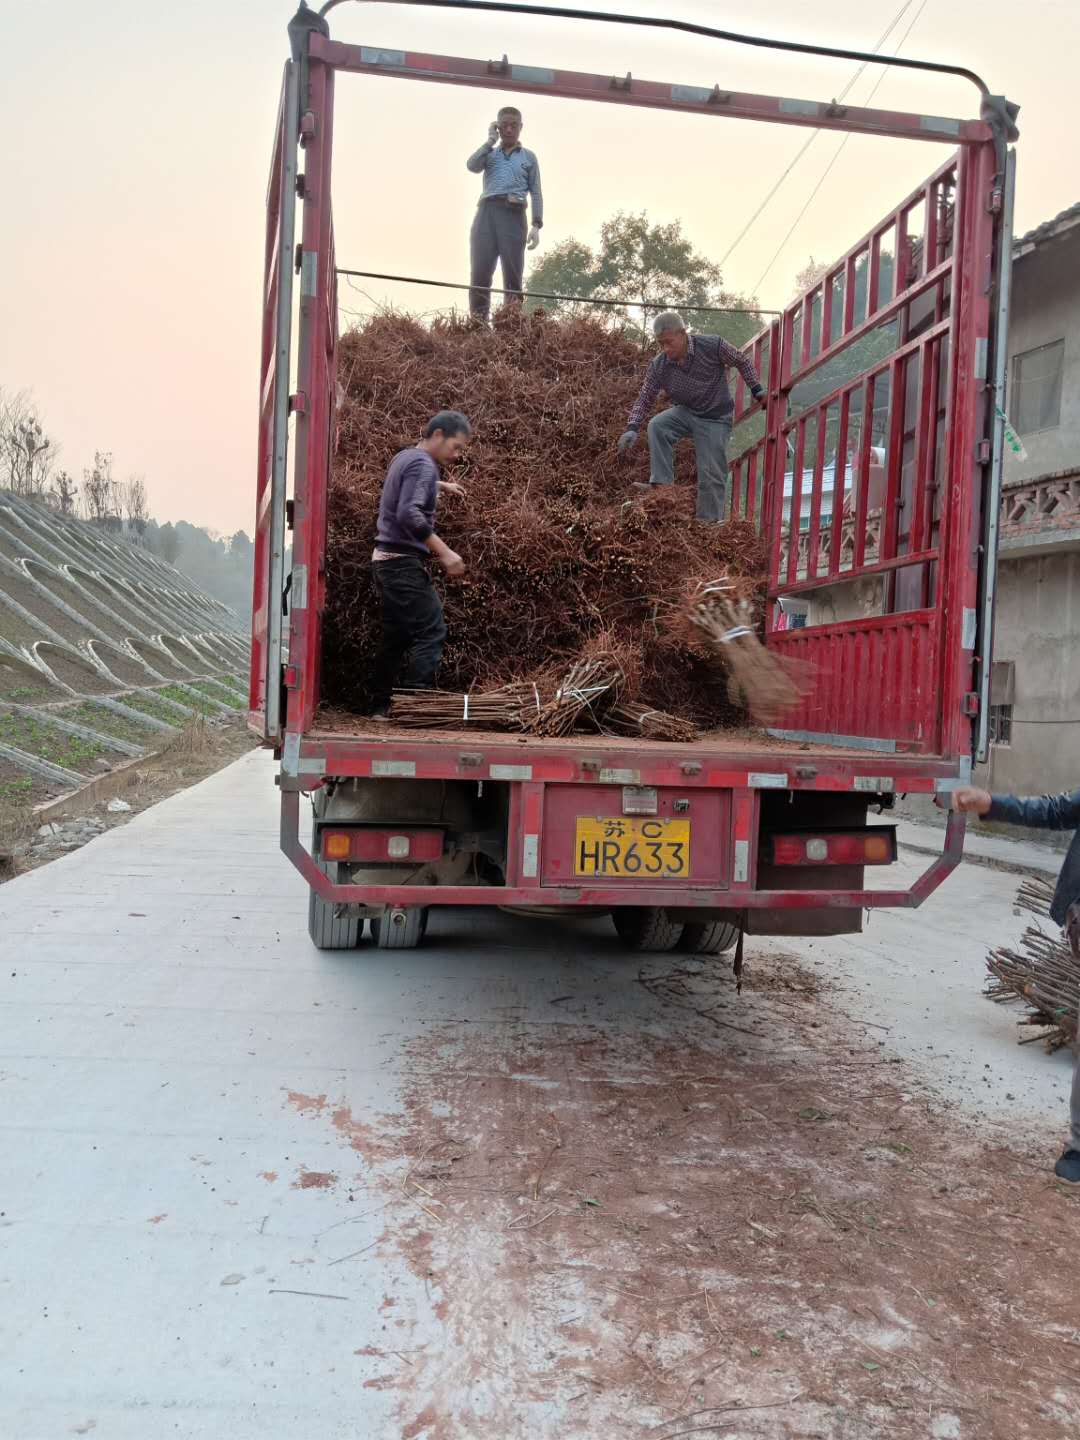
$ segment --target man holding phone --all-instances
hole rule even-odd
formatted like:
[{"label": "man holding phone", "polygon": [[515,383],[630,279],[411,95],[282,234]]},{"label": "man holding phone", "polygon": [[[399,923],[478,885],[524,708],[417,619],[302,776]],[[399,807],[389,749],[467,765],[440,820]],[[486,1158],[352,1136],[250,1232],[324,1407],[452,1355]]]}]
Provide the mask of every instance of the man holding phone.
[{"label": "man holding phone", "polygon": [[[543,203],[538,162],[535,153],[521,146],[522,114],[516,107],[504,106],[489,127],[487,141],[467,159],[467,169],[483,176],[482,193],[470,234],[471,283],[469,304],[472,317],[487,323],[491,296],[490,288],[497,262],[500,266],[508,301],[521,299],[525,250],[537,248],[543,221]],[[531,197],[532,225],[527,224],[526,208]]]}]

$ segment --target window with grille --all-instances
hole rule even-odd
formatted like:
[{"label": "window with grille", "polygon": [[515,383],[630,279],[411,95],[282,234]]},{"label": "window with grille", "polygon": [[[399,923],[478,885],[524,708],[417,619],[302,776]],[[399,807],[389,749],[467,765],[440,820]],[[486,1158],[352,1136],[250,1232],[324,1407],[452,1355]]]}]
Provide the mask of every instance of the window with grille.
[{"label": "window with grille", "polygon": [[991,705],[989,711],[989,739],[991,744],[999,746],[1007,746],[1011,744],[1012,717],[1013,705]]},{"label": "window with grille", "polygon": [[1059,426],[1064,353],[1064,340],[1050,343],[1013,356],[1011,419],[1021,437]]},{"label": "window with grille", "polygon": [[1015,662],[998,660],[992,663],[988,723],[989,743],[1000,746],[1008,746],[1011,742],[1012,719],[1015,682]]}]

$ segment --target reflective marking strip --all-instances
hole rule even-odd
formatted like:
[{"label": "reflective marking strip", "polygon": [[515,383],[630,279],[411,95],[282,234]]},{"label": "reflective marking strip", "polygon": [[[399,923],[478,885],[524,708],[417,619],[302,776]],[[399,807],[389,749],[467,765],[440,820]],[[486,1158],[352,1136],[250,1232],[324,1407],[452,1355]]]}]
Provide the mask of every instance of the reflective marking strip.
[{"label": "reflective marking strip", "polygon": [[326,773],[327,767],[326,756],[304,758],[300,759],[297,770],[299,775],[322,775]]},{"label": "reflective marking strip", "polygon": [[988,355],[988,341],[986,337],[976,337],[975,346],[974,379],[985,379],[987,375]]},{"label": "reflective marking strip", "polygon": [[748,774],[747,783],[750,788],[789,788],[788,774],[753,773]]},{"label": "reflective marking strip", "polygon": [[780,109],[781,113],[815,116],[820,115],[821,107],[818,103],[795,99],[780,98]]},{"label": "reflective marking strip", "polygon": [[371,776],[376,777],[416,777],[416,763],[412,761],[373,760],[371,766]]},{"label": "reflective marking strip", "polygon": [[641,785],[641,772],[637,770],[612,768],[613,769],[601,769],[598,776],[600,783],[623,785]]},{"label": "reflective marking strip", "polygon": [[554,72],[551,68],[516,65],[510,65],[511,77],[516,80],[531,83],[554,85]]},{"label": "reflective marking strip", "polygon": [[961,125],[959,120],[947,117],[921,116],[920,125],[922,129],[942,132],[950,136],[956,137],[960,135]]},{"label": "reflective marking strip", "polygon": [[290,776],[298,775],[299,756],[301,740],[299,733],[287,733],[285,737],[282,751],[281,768],[283,774]]},{"label": "reflective marking strip", "polygon": [[301,295],[314,297],[317,292],[318,264],[318,251],[304,250],[302,254],[301,267]]},{"label": "reflective marking strip", "polygon": [[678,85],[671,85],[671,96],[673,100],[688,103],[708,103],[714,92],[710,89],[692,86]]},{"label": "reflective marking strip", "polygon": [[977,629],[977,616],[975,608],[964,608],[962,622],[962,648],[966,650],[973,650],[975,645]]},{"label": "reflective marking strip", "polygon": [[538,873],[538,852],[539,838],[538,834],[526,834],[523,841],[522,872],[524,877],[536,877]]},{"label": "reflective marking strip", "polygon": [[769,728],[767,733],[775,738],[813,744],[819,743],[846,748],[856,748],[894,753],[897,747],[895,739],[883,739],[868,737],[840,735],[821,732],[803,731]]},{"label": "reflective marking strip", "polygon": [[513,781],[531,781],[533,774],[533,766],[527,765],[490,764],[489,769],[489,776],[493,779]]},{"label": "reflective marking strip", "polygon": [[379,65],[380,64],[400,66],[404,66],[406,61],[406,52],[398,50],[361,46],[361,57],[362,63]]},{"label": "reflective marking strip", "polygon": [[736,840],[734,846],[734,857],[733,878],[736,883],[747,883],[749,876],[749,840]]},{"label": "reflective marking strip", "polygon": [[307,609],[307,566],[302,564],[294,567],[292,571],[292,583],[289,594],[290,607],[294,611]]},{"label": "reflective marking strip", "polygon": [[883,776],[871,776],[867,777],[856,777],[853,781],[853,790],[880,793],[893,792],[895,788],[895,782],[893,777]]}]

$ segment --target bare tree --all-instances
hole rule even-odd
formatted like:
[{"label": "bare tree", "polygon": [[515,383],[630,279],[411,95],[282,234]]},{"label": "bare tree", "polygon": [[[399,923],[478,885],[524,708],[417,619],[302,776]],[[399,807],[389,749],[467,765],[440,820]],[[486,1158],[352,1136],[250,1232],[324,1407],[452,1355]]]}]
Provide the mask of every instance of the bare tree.
[{"label": "bare tree", "polygon": [[59,449],[45,432],[32,397],[27,390],[8,395],[0,394],[0,484],[18,495],[30,498],[43,495],[47,491]]},{"label": "bare tree", "polygon": [[795,294],[798,295],[809,289],[820,281],[828,271],[828,265],[823,262],[819,262],[811,255],[806,265],[798,273],[795,280]]},{"label": "bare tree", "polygon": [[112,453],[95,451],[93,466],[83,472],[82,496],[86,518],[103,527],[109,527],[118,519],[119,511],[116,482],[112,475]]},{"label": "bare tree", "polygon": [[60,470],[54,477],[49,493],[49,500],[55,510],[65,516],[73,516],[76,512],[79,491],[77,481],[65,470]]},{"label": "bare tree", "polygon": [[145,481],[142,476],[132,476],[120,487],[123,512],[130,528],[134,530],[140,538],[144,535],[150,518]]}]

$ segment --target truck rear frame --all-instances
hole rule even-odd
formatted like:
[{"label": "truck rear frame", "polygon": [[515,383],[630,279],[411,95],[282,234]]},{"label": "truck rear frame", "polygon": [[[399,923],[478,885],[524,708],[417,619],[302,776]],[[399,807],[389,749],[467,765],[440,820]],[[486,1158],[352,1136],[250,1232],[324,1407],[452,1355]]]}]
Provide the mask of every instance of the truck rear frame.
[{"label": "truck rear frame", "polygon": [[[777,833],[821,837],[864,829],[869,805],[890,806],[896,793],[939,794],[966,780],[985,739],[1002,435],[996,407],[1003,379],[1014,156],[1005,146],[1009,108],[985,94],[980,119],[962,120],[698,88],[333,42],[312,12],[301,12],[285,70],[268,195],[261,380],[250,722],[280,756],[281,846],[332,914],[359,916],[445,904],[616,910],[663,908],[675,915],[731,918],[742,928],[807,933],[856,928],[864,909],[919,905],[961,859],[964,820],[950,815],[942,853],[910,889],[867,888],[861,864],[805,864],[796,876],[773,860]],[[768,646],[815,667],[815,693],[769,738],[722,737],[690,747],[577,736],[560,743],[486,734],[418,736],[320,730],[317,715],[325,582],[326,506],[336,407],[337,278],[330,192],[335,77],[348,72],[909,138],[957,142],[959,150],[756,337],[750,348],[769,393],[763,434],[748,441],[732,466],[732,512],[758,522],[769,542]],[[626,874],[605,883],[568,868],[567,816],[644,814],[699,816],[693,872],[652,884]],[[459,825],[394,814],[394,785],[473,787],[501,831],[473,853],[491,863],[467,880],[448,858],[477,835]],[[846,605],[869,592],[878,611],[786,628],[791,609]],[[317,796],[313,849],[301,841],[300,793]],[[337,837],[341,860],[323,852],[322,834],[333,828],[363,834],[363,844]],[[735,420],[746,423],[754,406],[738,380]],[[293,272],[299,276],[298,343],[293,351]],[[293,527],[293,570],[283,573],[287,526]],[[416,863],[438,840],[444,860]],[[295,243],[296,198],[302,201],[301,240]],[[406,856],[375,853],[393,839]],[[882,460],[872,444],[879,414]]]}]

